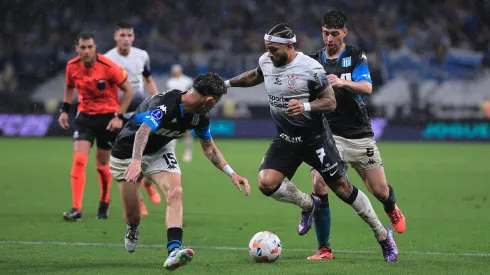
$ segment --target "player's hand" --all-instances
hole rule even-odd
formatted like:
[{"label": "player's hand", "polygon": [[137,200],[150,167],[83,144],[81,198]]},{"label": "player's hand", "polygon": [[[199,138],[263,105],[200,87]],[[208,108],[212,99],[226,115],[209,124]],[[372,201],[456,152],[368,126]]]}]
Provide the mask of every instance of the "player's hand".
[{"label": "player's hand", "polygon": [[289,106],[288,104],[287,114],[291,116],[296,116],[302,114],[304,111],[304,107],[302,103],[295,99],[291,99],[290,101],[289,99]]},{"label": "player's hand", "polygon": [[332,74],[327,75],[327,77],[328,80],[332,86],[332,87],[337,88],[342,88],[344,85],[344,81],[343,79],[339,79],[336,75]]},{"label": "player's hand", "polygon": [[111,119],[106,128],[107,130],[112,131],[116,131],[122,128],[122,120],[117,117],[113,117],[115,118]]},{"label": "player's hand", "polygon": [[234,173],[230,175],[233,182],[239,191],[242,192],[241,184],[242,185],[244,185],[245,189],[245,196],[249,196],[250,192],[250,186],[247,179],[235,173]]},{"label": "player's hand", "polygon": [[62,112],[59,117],[58,122],[60,126],[64,129],[68,129],[69,127],[69,122],[68,124],[69,117],[67,113],[66,112]]},{"label": "player's hand", "polygon": [[141,171],[141,162],[138,160],[133,160],[127,168],[123,175],[126,181],[132,183],[136,183],[140,175]]}]

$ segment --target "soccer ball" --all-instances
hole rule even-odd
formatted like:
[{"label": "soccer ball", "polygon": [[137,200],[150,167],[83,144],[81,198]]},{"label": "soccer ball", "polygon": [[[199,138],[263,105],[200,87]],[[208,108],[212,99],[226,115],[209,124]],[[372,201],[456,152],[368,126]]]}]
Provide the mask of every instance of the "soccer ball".
[{"label": "soccer ball", "polygon": [[252,238],[249,243],[249,253],[252,258],[257,262],[262,263],[272,263],[278,259],[282,251],[282,247],[281,242],[277,235],[267,231],[262,231],[255,234]]}]

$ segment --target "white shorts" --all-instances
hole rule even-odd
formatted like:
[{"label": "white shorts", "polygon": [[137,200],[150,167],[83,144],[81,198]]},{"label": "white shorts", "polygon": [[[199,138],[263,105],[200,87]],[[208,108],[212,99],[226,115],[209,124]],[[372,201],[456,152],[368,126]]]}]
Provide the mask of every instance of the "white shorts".
[{"label": "white shorts", "polygon": [[[173,140],[165,146],[155,153],[150,155],[143,155],[141,164],[142,174],[141,176],[147,177],[153,174],[164,172],[171,172],[181,174],[181,170],[175,155],[175,145],[177,141]],[[109,165],[111,174],[113,178],[117,181],[124,181],[124,173],[127,168],[132,161],[132,159],[119,159],[111,156]]]},{"label": "white shorts", "polygon": [[382,166],[382,160],[374,138],[351,139],[347,139],[339,136],[333,135],[336,145],[341,157],[346,163],[350,163],[353,169],[360,168],[364,170],[372,170]]}]

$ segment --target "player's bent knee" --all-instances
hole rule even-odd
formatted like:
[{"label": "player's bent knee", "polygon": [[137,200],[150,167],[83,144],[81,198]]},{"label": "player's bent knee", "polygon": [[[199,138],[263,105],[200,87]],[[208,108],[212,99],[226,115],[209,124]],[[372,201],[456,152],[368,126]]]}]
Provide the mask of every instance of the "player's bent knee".
[{"label": "player's bent knee", "polygon": [[268,169],[260,171],[260,172],[258,176],[258,186],[260,190],[264,195],[268,196],[275,192],[280,185],[284,179],[284,176],[280,173],[279,172]]},{"label": "player's bent knee", "polygon": [[379,184],[381,185],[371,186],[371,188],[370,188],[373,195],[374,196],[379,200],[385,200],[389,198],[389,193],[390,193],[389,189],[387,185],[383,185]]}]

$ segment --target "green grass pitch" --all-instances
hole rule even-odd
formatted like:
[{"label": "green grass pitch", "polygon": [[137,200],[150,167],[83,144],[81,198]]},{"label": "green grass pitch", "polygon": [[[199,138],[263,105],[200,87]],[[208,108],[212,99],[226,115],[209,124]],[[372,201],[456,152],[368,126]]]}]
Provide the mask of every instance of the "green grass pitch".
[{"label": "green grass pitch", "polygon": [[[229,179],[210,164],[201,153],[199,144],[195,143],[194,160],[191,164],[182,163],[184,194],[184,245],[195,248],[195,257],[192,263],[176,271],[175,274],[488,274],[490,270],[490,169],[489,165],[490,145],[485,144],[403,143],[379,143],[389,182],[394,186],[398,202],[407,219],[407,232],[394,235],[401,252],[397,263],[386,263],[370,229],[357,216],[352,209],[333,195],[330,196],[332,211],[332,231],[331,240],[336,260],[309,262],[305,258],[314,252],[316,242],[313,229],[308,235],[300,237],[296,232],[300,212],[295,206],[282,204],[263,196],[256,186],[257,168],[270,142],[263,140],[215,140],[234,170],[249,178],[253,190],[249,198],[237,192]],[[69,139],[4,139],[0,140],[1,167],[0,196],[0,274],[159,274],[167,272],[161,267],[166,256],[166,230],[164,225],[165,205],[154,205],[146,200],[150,215],[143,218],[140,230],[140,246],[134,254],[126,254],[123,244],[125,228],[117,186],[113,182],[110,218],[106,220],[95,220],[95,214],[98,204],[99,189],[92,152],[88,168],[82,223],[69,223],[62,221],[62,213],[71,207],[70,179],[69,175],[72,158],[72,145]],[[271,264],[255,264],[246,250],[250,238],[257,232],[263,230],[273,231],[281,238],[284,249],[279,261]],[[292,181],[303,191],[312,192],[307,166],[302,166]],[[390,224],[379,203],[369,195],[377,212],[384,224]],[[349,174],[353,183],[367,193],[366,189],[350,168]],[[178,142],[178,156],[180,160],[183,145]]]}]

